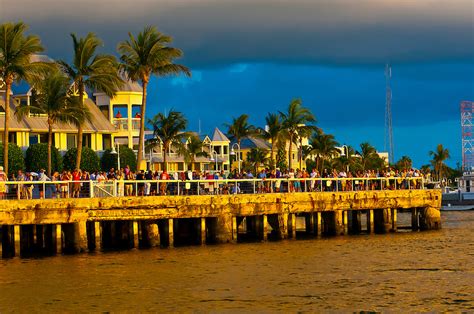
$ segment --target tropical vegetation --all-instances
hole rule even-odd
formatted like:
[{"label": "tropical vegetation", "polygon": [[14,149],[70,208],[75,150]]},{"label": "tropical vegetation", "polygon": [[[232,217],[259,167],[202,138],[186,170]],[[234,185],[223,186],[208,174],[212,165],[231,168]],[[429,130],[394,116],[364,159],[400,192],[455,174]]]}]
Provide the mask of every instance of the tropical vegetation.
[{"label": "tropical vegetation", "polygon": [[[93,33],[88,33],[86,37],[78,38],[75,34],[71,34],[73,42],[73,59],[71,65],[64,61],[58,61],[59,65],[72,82],[74,94],[77,94],[81,108],[85,110],[84,99],[86,95],[86,88],[105,93],[107,96],[112,97],[121,86],[123,82],[118,73],[118,64],[114,56],[105,54],[100,54],[96,51],[104,43]],[[83,143],[83,131],[84,123],[89,120],[89,116],[85,114],[77,117],[78,121],[77,146],[78,151],[75,163],[75,168],[80,168],[82,155]]]},{"label": "tropical vegetation", "polygon": [[[24,35],[28,28],[28,26],[22,22],[14,23],[7,22],[0,25],[0,80],[5,86],[4,122],[3,143],[8,144],[9,140],[10,112],[10,97],[12,84],[21,82],[22,80],[31,81],[34,76],[40,73],[44,66],[41,62],[32,62],[32,57],[36,54],[44,50],[39,37],[35,35]],[[5,173],[9,173],[9,145],[4,145],[3,146],[3,165]]]},{"label": "tropical vegetation", "polygon": [[191,76],[191,71],[186,67],[182,65],[173,63],[175,59],[180,58],[183,54],[180,49],[168,46],[173,42],[172,37],[161,33],[154,27],[148,26],[136,36],[129,32],[129,39],[120,43],[117,48],[120,54],[121,68],[128,78],[134,81],[140,81],[143,91],[141,109],[141,115],[138,150],[137,157],[137,166],[141,167],[143,157],[144,139],[145,129],[147,97],[147,88],[152,75],[163,76],[183,73],[188,76]]}]

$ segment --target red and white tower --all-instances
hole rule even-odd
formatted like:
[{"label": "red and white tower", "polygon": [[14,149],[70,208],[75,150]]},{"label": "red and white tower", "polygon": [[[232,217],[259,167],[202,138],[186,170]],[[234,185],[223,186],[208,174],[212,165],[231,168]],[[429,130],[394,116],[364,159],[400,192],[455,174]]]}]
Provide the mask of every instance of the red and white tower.
[{"label": "red and white tower", "polygon": [[474,102],[470,101],[462,101],[460,105],[461,111],[462,142],[462,156],[463,168],[465,171],[469,171],[474,170],[474,127],[473,122],[474,106]]}]

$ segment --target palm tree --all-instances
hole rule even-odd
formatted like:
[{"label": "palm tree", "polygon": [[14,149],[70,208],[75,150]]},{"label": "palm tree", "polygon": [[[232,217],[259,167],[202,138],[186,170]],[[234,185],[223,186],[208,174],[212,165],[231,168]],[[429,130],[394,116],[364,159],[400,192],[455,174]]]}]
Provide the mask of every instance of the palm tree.
[{"label": "palm tree", "polygon": [[53,133],[53,124],[58,122],[78,124],[84,119],[81,116],[85,115],[90,116],[90,111],[84,111],[77,96],[69,96],[68,93],[70,85],[68,78],[56,70],[45,76],[44,80],[39,81],[34,87],[31,105],[23,104],[16,108],[15,115],[19,121],[30,113],[47,115],[48,131],[48,168],[47,170],[48,176],[51,176],[52,168],[51,157]]},{"label": "palm tree", "polygon": [[255,174],[259,173],[258,172],[258,168],[268,162],[267,151],[263,149],[259,148],[252,148],[247,155],[247,160],[253,168]]},{"label": "palm tree", "polygon": [[256,128],[252,125],[248,123],[249,116],[246,114],[242,114],[237,118],[233,118],[232,124],[225,124],[228,129],[227,133],[231,140],[233,140],[239,144],[239,148],[241,144],[241,140],[245,138],[250,137],[257,134]]},{"label": "palm tree", "polygon": [[185,162],[190,163],[191,163],[191,170],[194,171],[194,166],[195,158],[198,157],[209,157],[209,154],[207,152],[203,151],[203,142],[196,135],[192,134],[189,138],[186,144],[186,145],[181,146],[180,149],[179,153],[184,156]]},{"label": "palm tree", "polygon": [[[71,64],[59,60],[58,63],[66,75],[73,81],[74,87],[77,91],[81,107],[84,107],[84,97],[86,94],[85,89],[89,88],[102,91],[109,97],[113,97],[118,89],[120,89],[123,83],[118,72],[118,65],[114,56],[110,55],[98,54],[96,51],[98,47],[102,46],[102,41],[93,33],[88,33],[86,37],[82,38],[77,38],[75,34],[71,34],[73,42],[73,60]],[[80,168],[83,142],[83,121],[78,124],[77,143],[77,147],[76,168]]]},{"label": "palm tree", "polygon": [[450,155],[449,150],[444,148],[442,144],[438,144],[437,147],[436,151],[430,151],[428,154],[434,158],[431,161],[434,167],[435,172],[439,181],[441,181],[443,177],[443,172],[446,167],[447,167],[444,161],[450,158]]},{"label": "palm tree", "polygon": [[292,146],[298,139],[299,133],[302,137],[303,134],[308,134],[318,129],[316,127],[311,125],[306,124],[311,123],[317,122],[314,116],[308,108],[303,107],[301,103],[301,99],[294,99],[289,103],[288,109],[286,113],[280,112],[279,113],[281,117],[282,121],[283,128],[286,132],[288,139],[289,143],[288,160],[289,165],[289,169],[291,169],[292,156]]},{"label": "palm tree", "polygon": [[268,113],[265,119],[266,123],[266,129],[259,128],[258,131],[259,136],[266,140],[270,142],[271,146],[270,153],[270,158],[271,168],[275,167],[275,160],[274,156],[275,148],[285,142],[285,133],[282,127],[282,123],[281,118],[279,114],[272,113]]},{"label": "palm tree", "polygon": [[408,169],[412,168],[412,161],[410,157],[406,156],[402,156],[398,162],[397,161],[397,165],[399,169],[399,170]]},{"label": "palm tree", "polygon": [[187,120],[184,115],[180,112],[172,110],[166,115],[160,112],[147,122],[153,126],[153,130],[154,138],[151,142],[158,143],[158,141],[161,141],[163,148],[163,169],[167,171],[167,156],[172,145],[173,146],[177,146],[178,148],[183,145],[183,140],[189,136],[189,133],[183,132],[187,126]]},{"label": "palm tree", "polygon": [[336,146],[339,144],[335,141],[334,135],[329,134],[325,134],[321,131],[316,133],[313,136],[310,141],[310,145],[312,148],[311,154],[316,155],[316,168],[320,171],[321,175],[323,173],[324,165],[325,161],[330,159],[334,156],[340,152]]},{"label": "palm tree", "polygon": [[179,49],[168,46],[172,41],[172,37],[163,34],[157,31],[155,27],[148,26],[135,37],[133,34],[129,33],[129,39],[120,43],[117,48],[121,55],[122,69],[132,81],[141,81],[143,91],[142,98],[139,143],[137,158],[137,167],[139,167],[143,159],[142,153],[144,142],[146,102],[148,84],[152,75],[162,76],[183,73],[188,76],[192,76],[190,70],[185,66],[173,63],[174,59],[181,57],[183,52]]},{"label": "palm tree", "polygon": [[365,142],[360,144],[360,149],[361,150],[356,153],[360,156],[360,161],[362,168],[363,172],[364,171],[379,157],[377,153],[375,148],[367,142]]},{"label": "palm tree", "polygon": [[41,70],[40,63],[35,62],[31,62],[31,56],[44,50],[41,44],[39,36],[33,35],[24,36],[28,26],[22,22],[16,23],[5,23],[0,25],[0,79],[5,85],[6,89],[4,111],[5,109],[4,124],[3,144],[4,149],[3,154],[4,159],[3,164],[5,173],[8,173],[8,149],[10,117],[10,98],[12,83],[24,80],[29,80],[31,76],[36,74]]}]

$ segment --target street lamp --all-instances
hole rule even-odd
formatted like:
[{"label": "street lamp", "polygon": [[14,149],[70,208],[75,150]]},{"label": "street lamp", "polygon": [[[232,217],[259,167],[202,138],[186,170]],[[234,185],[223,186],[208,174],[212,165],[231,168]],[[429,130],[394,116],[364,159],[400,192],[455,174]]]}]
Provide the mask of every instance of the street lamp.
[{"label": "street lamp", "polygon": [[347,162],[348,160],[347,168],[347,172],[349,172],[349,159],[350,155],[349,152],[349,148],[348,146],[344,144],[343,146],[342,144],[342,148],[343,150],[341,154],[341,157],[345,157],[346,156],[345,152],[347,149]]},{"label": "street lamp", "polygon": [[231,147],[231,150],[230,155],[234,155],[235,156],[236,154],[234,150],[234,146],[237,146],[238,150],[237,154],[239,155],[237,156],[238,162],[238,171],[240,175],[240,161],[241,163],[240,156],[240,145],[238,143],[234,143]]},{"label": "street lamp", "polygon": [[117,155],[117,162],[118,164],[117,169],[119,172],[121,168],[120,161],[120,147],[119,143],[116,143],[117,149],[118,150],[115,150],[115,146],[112,147],[111,154],[116,155]]},{"label": "street lamp", "polygon": [[[215,170],[217,173],[218,169],[218,162],[217,157],[218,155],[216,151],[213,151],[210,159],[211,162],[215,161]],[[215,154],[215,158],[213,157]]]}]

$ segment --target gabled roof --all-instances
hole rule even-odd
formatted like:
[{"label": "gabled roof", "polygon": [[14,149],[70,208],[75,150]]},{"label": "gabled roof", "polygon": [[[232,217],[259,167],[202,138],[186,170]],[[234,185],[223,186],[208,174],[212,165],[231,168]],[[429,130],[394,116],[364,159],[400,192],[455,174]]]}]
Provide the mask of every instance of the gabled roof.
[{"label": "gabled roof", "polygon": [[[10,103],[10,109],[12,113],[10,121],[10,131],[17,131],[44,132],[48,132],[47,116],[25,116],[22,120],[18,121],[14,115],[15,109],[15,101],[12,99]],[[102,113],[92,100],[86,98],[83,103],[87,106],[91,113],[91,122],[84,123],[84,133],[96,133],[94,132],[112,133],[117,132],[115,128]],[[71,124],[65,123],[57,123],[53,125],[53,132],[73,133],[77,132],[77,127]],[[4,119],[0,117],[0,129],[4,130]],[[4,107],[5,101],[0,98],[0,106]]]},{"label": "gabled roof", "polygon": [[271,144],[262,139],[254,137],[246,137],[241,140],[241,149],[245,149],[258,148],[262,149],[267,150],[271,149]]},{"label": "gabled roof", "polygon": [[216,127],[212,136],[212,141],[214,142],[218,141],[223,142],[230,142],[230,141],[222,131],[221,131]]},{"label": "gabled roof", "polygon": [[[143,89],[141,85],[137,82],[135,82],[131,80],[126,76],[125,75],[121,75],[121,77],[124,82],[120,89],[119,88],[118,92],[137,92],[142,93],[143,91]],[[96,90],[93,94],[95,95],[101,93],[102,93],[102,91]]]},{"label": "gabled roof", "polygon": [[12,84],[11,90],[12,90],[13,95],[31,95],[30,90],[31,92],[31,86],[27,82],[22,80],[19,84]]}]

